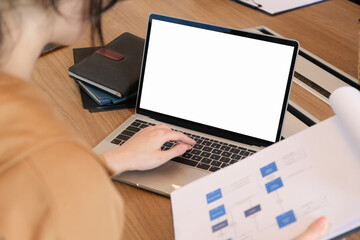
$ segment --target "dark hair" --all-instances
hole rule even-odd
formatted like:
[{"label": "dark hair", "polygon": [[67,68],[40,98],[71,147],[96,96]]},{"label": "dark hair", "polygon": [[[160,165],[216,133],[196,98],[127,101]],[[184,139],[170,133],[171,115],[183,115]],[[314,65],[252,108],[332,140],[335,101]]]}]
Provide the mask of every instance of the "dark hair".
[{"label": "dark hair", "polygon": [[[109,0],[108,3],[103,3],[107,0],[88,0],[90,1],[89,5],[88,14],[85,18],[89,18],[91,23],[91,39],[93,46],[98,39],[103,46],[104,42],[102,33],[101,22],[101,14],[112,7],[118,0]],[[9,10],[15,8],[17,0],[0,0],[2,2],[0,6],[0,49],[4,39],[3,34],[4,36],[4,29],[6,29],[6,24],[3,18],[3,10]],[[58,10],[57,5],[61,0],[33,0],[33,4],[38,4],[39,6],[45,8],[43,9],[51,8],[59,14],[61,14]]]},{"label": "dark hair", "polygon": [[89,10],[90,10],[89,15],[91,22],[91,40],[93,45],[94,45],[96,40],[95,38],[96,36],[99,38],[101,45],[104,45],[104,41],[102,33],[101,22],[101,14],[111,8],[118,0],[110,0],[109,3],[104,6],[103,1],[104,0],[91,0]]}]

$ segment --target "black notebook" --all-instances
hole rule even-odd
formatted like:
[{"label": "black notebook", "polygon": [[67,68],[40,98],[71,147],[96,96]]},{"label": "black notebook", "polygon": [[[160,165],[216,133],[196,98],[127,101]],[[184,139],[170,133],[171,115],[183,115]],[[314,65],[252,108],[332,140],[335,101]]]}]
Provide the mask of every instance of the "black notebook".
[{"label": "black notebook", "polygon": [[[136,91],[135,91],[128,96],[126,100],[116,104],[106,105],[100,106],[102,105],[97,104],[84,89],[79,86],[79,88],[83,105],[83,108],[88,110],[91,112],[97,112],[115,110],[131,108],[135,108],[136,98]],[[97,50],[101,48],[102,47],[90,47],[86,48],[74,48],[73,51],[74,63],[76,64],[86,58],[90,56]],[[73,78],[77,84],[79,80],[73,77]]]},{"label": "black notebook", "polygon": [[69,75],[72,77],[92,85],[120,98],[125,97],[137,90],[143,51],[144,39],[138,37],[130,33],[124,33],[115,39],[102,48],[98,49],[87,58],[69,68]]}]

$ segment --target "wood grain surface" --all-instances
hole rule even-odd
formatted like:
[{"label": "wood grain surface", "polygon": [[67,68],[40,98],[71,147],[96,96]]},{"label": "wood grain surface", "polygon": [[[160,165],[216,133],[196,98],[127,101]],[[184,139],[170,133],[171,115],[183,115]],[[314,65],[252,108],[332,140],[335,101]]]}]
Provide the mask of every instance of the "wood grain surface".
[{"label": "wood grain surface", "polygon": [[[103,29],[105,42],[109,42],[123,32],[130,32],[141,37],[145,37],[148,15],[152,12],[240,29],[264,25],[282,35],[299,41],[302,47],[354,77],[358,78],[359,21],[360,6],[346,0],[331,0],[275,16],[270,16],[229,0],[123,0],[105,14],[103,18]],[[68,78],[68,68],[73,64],[72,47],[90,47],[90,39],[87,35],[81,42],[71,47],[66,47],[39,58],[32,77],[32,82],[45,92],[50,102],[58,111],[68,125],[92,148],[119,125],[134,113],[134,109],[95,113],[90,113],[82,108],[79,91],[72,79]],[[173,232],[170,201],[168,198],[123,184],[114,183],[126,202],[126,225],[123,239],[174,239]],[[299,86],[294,83],[290,98],[299,105],[321,120],[326,119],[334,114],[328,106],[311,95]],[[347,238],[352,240],[360,239],[360,232]]]}]

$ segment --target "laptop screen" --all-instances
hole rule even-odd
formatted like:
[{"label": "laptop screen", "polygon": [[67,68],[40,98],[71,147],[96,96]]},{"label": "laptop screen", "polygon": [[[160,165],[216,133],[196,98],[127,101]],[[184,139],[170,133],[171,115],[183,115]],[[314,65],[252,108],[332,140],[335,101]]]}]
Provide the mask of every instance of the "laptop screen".
[{"label": "laptop screen", "polygon": [[293,41],[282,40],[215,26],[175,19],[157,15],[151,15],[148,29],[137,110],[143,110],[163,116],[173,117],[178,120],[182,120],[225,131],[242,135],[272,143],[279,140],[283,119],[287,104],[297,49],[297,43]]}]

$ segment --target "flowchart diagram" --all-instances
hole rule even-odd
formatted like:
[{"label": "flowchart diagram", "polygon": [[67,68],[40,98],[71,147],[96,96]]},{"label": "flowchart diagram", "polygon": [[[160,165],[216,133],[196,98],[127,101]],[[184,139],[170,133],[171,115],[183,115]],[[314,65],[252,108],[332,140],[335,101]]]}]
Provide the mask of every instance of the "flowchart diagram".
[{"label": "flowchart diagram", "polygon": [[253,239],[260,233],[276,228],[280,231],[294,223],[300,218],[326,205],[326,198],[322,197],[315,199],[305,200],[300,204],[296,206],[290,206],[282,195],[282,191],[287,187],[294,187],[295,179],[306,172],[311,170],[311,165],[302,164],[302,159],[306,157],[305,153],[299,151],[287,155],[277,161],[273,161],[261,167],[258,172],[249,175],[238,180],[227,186],[223,186],[205,194],[205,199],[208,209],[210,229],[216,239],[229,240],[241,239],[242,240]]}]

